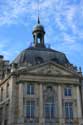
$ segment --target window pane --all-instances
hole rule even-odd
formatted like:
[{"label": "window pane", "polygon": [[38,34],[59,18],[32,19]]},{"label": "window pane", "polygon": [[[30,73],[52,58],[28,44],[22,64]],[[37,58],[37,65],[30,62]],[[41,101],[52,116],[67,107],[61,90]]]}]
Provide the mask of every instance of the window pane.
[{"label": "window pane", "polygon": [[28,101],[27,108],[27,117],[30,118],[30,105]]},{"label": "window pane", "polygon": [[51,104],[51,118],[54,118],[54,110],[55,112],[54,104]]},{"label": "window pane", "polygon": [[27,117],[28,118],[34,118],[35,106],[35,102],[33,101],[28,101],[27,104],[27,115],[26,113]]},{"label": "window pane", "polygon": [[71,88],[69,88],[68,93],[69,97],[70,96],[72,95],[71,90]]},{"label": "window pane", "polygon": [[55,113],[54,104],[52,103],[47,103],[49,104],[45,104],[45,118],[48,119],[53,119],[54,117],[54,111]]},{"label": "window pane", "polygon": [[28,86],[27,84],[27,94],[32,95],[34,94],[34,85],[33,84],[29,84]]},{"label": "window pane", "polygon": [[70,119],[73,119],[73,107],[71,102],[70,105]]},{"label": "window pane", "polygon": [[31,118],[35,118],[34,117],[35,106],[34,102],[32,102],[31,107]]},{"label": "window pane", "polygon": [[64,95],[67,96],[72,96],[72,91],[71,87],[67,87],[65,88],[64,89]]},{"label": "window pane", "polygon": [[49,104],[46,104],[45,107],[45,118],[50,118],[50,111]]},{"label": "window pane", "polygon": [[65,103],[65,116],[68,120],[69,115],[68,112],[68,105],[69,104]]},{"label": "window pane", "polygon": [[71,102],[66,102],[65,105],[65,118],[68,119],[73,119],[73,103]]},{"label": "window pane", "polygon": [[67,88],[65,88],[64,91],[64,95],[67,96]]}]

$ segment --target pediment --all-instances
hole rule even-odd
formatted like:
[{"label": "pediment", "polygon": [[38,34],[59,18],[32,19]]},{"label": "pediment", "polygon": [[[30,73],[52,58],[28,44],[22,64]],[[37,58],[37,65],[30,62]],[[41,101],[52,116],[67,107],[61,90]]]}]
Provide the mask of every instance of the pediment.
[{"label": "pediment", "polygon": [[28,73],[42,75],[51,75],[60,76],[58,75],[62,76],[60,75],[65,76],[72,76],[76,74],[74,74],[66,69],[66,68],[58,64],[54,63],[50,62],[52,63],[41,64],[37,66],[33,67],[32,68],[28,70]]}]

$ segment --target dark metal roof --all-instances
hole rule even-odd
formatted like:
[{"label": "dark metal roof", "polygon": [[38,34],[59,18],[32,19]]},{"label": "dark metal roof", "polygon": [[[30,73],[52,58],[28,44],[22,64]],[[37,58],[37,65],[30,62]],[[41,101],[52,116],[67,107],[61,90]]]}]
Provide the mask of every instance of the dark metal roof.
[{"label": "dark metal roof", "polygon": [[37,24],[33,27],[33,31],[31,32],[41,31],[45,32],[44,29],[44,28],[41,24]]},{"label": "dark metal roof", "polygon": [[14,63],[18,63],[16,64],[22,65],[26,63],[29,64],[36,65],[36,64],[45,62],[49,61],[53,61],[57,63],[62,65],[69,64],[69,62],[64,53],[59,52],[49,48],[30,47],[31,48],[28,48],[22,51],[16,58],[13,62]]}]

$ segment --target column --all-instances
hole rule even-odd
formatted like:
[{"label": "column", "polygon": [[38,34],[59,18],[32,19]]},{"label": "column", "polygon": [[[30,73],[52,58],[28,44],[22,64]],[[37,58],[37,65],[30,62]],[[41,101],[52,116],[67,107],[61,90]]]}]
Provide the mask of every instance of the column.
[{"label": "column", "polygon": [[37,44],[37,35],[35,35],[35,40],[34,38],[35,47]]},{"label": "column", "polygon": [[77,97],[76,86],[73,85],[72,88],[72,95],[73,107],[73,114],[74,120],[77,120],[78,115],[77,112]]},{"label": "column", "polygon": [[39,109],[40,111],[39,114],[40,112],[39,117],[39,125],[44,125],[44,119],[43,106],[43,88],[41,87],[43,87],[41,83],[40,82],[39,95],[40,93],[39,98],[40,96]]},{"label": "column", "polygon": [[18,103],[18,110],[19,108],[18,112],[19,110],[18,115],[19,116],[18,123],[21,125],[25,125],[23,124],[24,122],[24,113],[23,108],[24,110],[23,105],[23,83],[19,83],[19,90]]},{"label": "column", "polygon": [[62,125],[63,121],[63,117],[62,108],[62,96],[61,85],[58,85],[58,105],[59,117],[59,121],[60,125]]},{"label": "column", "polygon": [[77,97],[77,112],[79,120],[81,117],[82,119],[82,115],[81,102],[80,91],[79,86],[76,87]]},{"label": "column", "polygon": [[[81,94],[82,102],[82,106],[83,104],[83,81],[82,79],[81,88],[81,93],[82,95]],[[82,119],[83,117],[83,106],[82,108]]]},{"label": "column", "polygon": [[14,76],[12,76],[9,82],[10,84],[9,99],[10,97],[9,106],[9,118],[8,125],[15,125],[16,121],[15,116],[16,114],[15,113],[16,99],[16,77]]}]

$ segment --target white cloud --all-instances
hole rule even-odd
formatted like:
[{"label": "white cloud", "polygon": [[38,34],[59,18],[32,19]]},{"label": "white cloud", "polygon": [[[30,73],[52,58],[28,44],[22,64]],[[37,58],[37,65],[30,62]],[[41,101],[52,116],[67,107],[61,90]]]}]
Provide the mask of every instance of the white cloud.
[{"label": "white cloud", "polygon": [[[61,41],[66,47],[64,47],[65,50],[67,47],[71,47],[72,51],[78,51],[78,49],[80,50],[81,45],[79,42],[79,48],[77,43],[76,45],[77,40],[83,40],[83,29],[80,29],[81,26],[83,26],[83,21],[82,23],[83,17],[83,0],[81,0],[79,1],[81,2],[77,3],[78,0],[40,0],[40,6],[39,4],[40,10],[40,17],[42,21],[43,24],[45,24],[47,31],[46,42],[47,40],[50,44],[50,41],[55,41],[55,45],[56,44],[56,40]],[[32,22],[30,22],[31,19],[36,20],[38,11],[38,4],[36,0],[4,0],[6,1],[2,1],[2,2],[0,5],[0,22],[0,26],[5,25],[10,25],[15,24],[21,22],[19,23],[24,23],[24,25],[28,25]],[[25,22],[24,18],[27,18],[28,16],[29,20],[27,23],[27,21]],[[54,32],[57,30],[58,28],[58,32]]]}]

